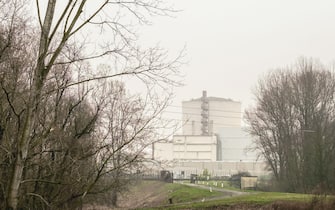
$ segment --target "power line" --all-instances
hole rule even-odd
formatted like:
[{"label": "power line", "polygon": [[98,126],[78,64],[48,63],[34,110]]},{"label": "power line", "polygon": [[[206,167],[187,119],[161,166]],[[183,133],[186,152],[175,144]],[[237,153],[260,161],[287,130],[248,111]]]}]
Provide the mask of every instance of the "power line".
[{"label": "power line", "polygon": [[[224,123],[216,123],[214,121],[212,125],[219,125],[226,126],[235,127],[239,127],[235,124],[231,124],[227,123],[222,124]],[[164,118],[165,120],[169,120],[180,121],[182,123],[192,122],[192,121],[186,120],[186,121],[181,119],[169,118]],[[201,121],[195,121],[193,120],[193,122],[201,124]]]},{"label": "power line", "polygon": [[[200,116],[201,118],[201,113],[197,114],[199,113],[187,113],[172,111],[164,111],[162,112],[173,113],[185,115],[191,115]],[[241,117],[232,116],[216,115],[210,115],[209,113],[209,117],[216,117],[231,118],[236,118],[241,119]]]},{"label": "power line", "polygon": [[[244,112],[238,111],[231,111],[229,110],[225,111],[227,110],[217,109],[210,109],[209,107],[209,111],[213,111],[224,112],[234,113],[238,113],[242,114]],[[182,108],[187,109],[194,109],[198,110],[202,108],[200,106],[199,108],[195,107],[181,106],[173,105],[167,105],[170,107]]]}]

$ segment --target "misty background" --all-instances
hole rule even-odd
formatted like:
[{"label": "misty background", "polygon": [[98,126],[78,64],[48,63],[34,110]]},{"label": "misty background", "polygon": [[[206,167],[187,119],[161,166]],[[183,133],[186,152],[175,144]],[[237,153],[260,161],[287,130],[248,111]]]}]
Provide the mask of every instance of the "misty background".
[{"label": "misty background", "polygon": [[228,98],[242,102],[242,109],[249,107],[253,100],[252,90],[260,78],[267,72],[274,69],[287,67],[294,64],[300,56],[317,59],[329,66],[334,62],[335,36],[335,1],[329,0],[297,0],[293,1],[285,0],[278,1],[260,0],[251,1],[245,0],[236,0],[232,1],[222,0],[201,1],[181,0],[169,0],[166,4],[171,4],[180,11],[174,14],[174,18],[164,17],[157,17],[153,19],[152,25],[141,27],[140,34],[140,39],[143,44],[150,46],[156,43],[169,50],[171,54],[177,54],[186,45],[187,64],[181,67],[185,75],[183,87],[176,89],[176,97],[168,110],[171,118],[181,119],[181,101],[201,97],[202,90],[207,90],[209,96]]}]

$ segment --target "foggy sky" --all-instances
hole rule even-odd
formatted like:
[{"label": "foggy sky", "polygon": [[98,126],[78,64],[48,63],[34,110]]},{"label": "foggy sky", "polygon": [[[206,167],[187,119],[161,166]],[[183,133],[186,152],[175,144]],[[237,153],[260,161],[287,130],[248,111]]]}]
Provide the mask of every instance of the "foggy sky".
[{"label": "foggy sky", "polygon": [[160,17],[154,18],[153,25],[141,30],[141,41],[146,44],[160,43],[160,45],[169,49],[174,54],[185,45],[187,46],[187,56],[188,64],[181,68],[186,74],[184,87],[177,89],[177,96],[173,104],[181,107],[181,101],[200,97],[202,90],[207,90],[209,96],[216,96],[241,101],[244,108],[249,106],[252,102],[252,89],[256,84],[258,79],[266,72],[272,69],[284,67],[291,65],[301,56],[317,58],[327,65],[333,62],[335,57],[335,1],[331,0],[275,0],[212,0],[208,1],[174,0],[168,0],[178,9],[184,10],[175,14],[175,18]]},{"label": "foggy sky", "polygon": [[[259,78],[272,69],[281,68],[291,65],[301,56],[317,58],[326,65],[335,62],[335,0],[211,0],[207,1],[191,0],[164,0],[168,4],[172,4],[179,12],[173,14],[174,17],[153,17],[151,26],[139,26],[140,43],[146,47],[153,46],[159,43],[161,47],[168,49],[172,55],[176,55],[185,45],[188,64],[183,66],[181,70],[185,75],[183,87],[176,89],[176,98],[168,109],[170,117],[176,119],[181,119],[181,101],[200,97],[203,90],[207,90],[208,96],[213,96],[227,98],[242,102],[242,109],[251,106],[253,98],[252,91]],[[33,10],[35,11],[35,4],[31,0]]]}]

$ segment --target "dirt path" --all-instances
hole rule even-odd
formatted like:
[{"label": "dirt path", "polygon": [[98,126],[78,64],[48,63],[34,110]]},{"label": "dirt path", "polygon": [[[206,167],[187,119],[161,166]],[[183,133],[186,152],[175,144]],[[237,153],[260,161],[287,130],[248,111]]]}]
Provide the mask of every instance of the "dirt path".
[{"label": "dirt path", "polygon": [[[168,204],[168,192],[166,188],[166,183],[157,181],[143,181],[131,187],[130,191],[120,197],[119,202],[119,209],[133,209],[159,206]],[[224,198],[228,197],[237,196],[243,195],[248,193],[245,192],[230,190],[219,188],[212,188],[213,191],[217,191],[222,192],[221,196],[209,198],[206,198],[206,200],[215,200]],[[190,183],[179,183],[186,185],[203,189],[207,189],[210,190],[208,186],[192,184]]]},{"label": "dirt path", "polygon": [[[134,209],[160,206],[169,205],[168,198],[169,193],[167,187],[167,183],[162,182],[158,181],[139,181],[128,189],[130,190],[119,196],[118,201],[118,208],[113,208],[118,210],[123,209]],[[242,195],[247,193],[245,192],[236,191],[219,188],[212,188],[213,191],[218,191],[222,193],[222,195],[216,197],[206,198],[208,200],[215,200],[233,196],[237,196]],[[209,190],[209,186],[199,185],[187,183],[179,183],[193,187]],[[85,209],[89,210],[102,210],[113,209],[109,207],[99,206],[87,208]],[[204,198],[203,200],[198,200],[198,202],[206,200]],[[181,203],[175,205],[181,205]]]},{"label": "dirt path", "polygon": [[166,183],[157,181],[142,181],[131,188],[129,192],[128,192],[123,195],[121,195],[118,204],[119,204],[119,208],[117,209],[129,209],[149,207],[157,206],[166,204],[167,202],[168,192],[166,189]]}]

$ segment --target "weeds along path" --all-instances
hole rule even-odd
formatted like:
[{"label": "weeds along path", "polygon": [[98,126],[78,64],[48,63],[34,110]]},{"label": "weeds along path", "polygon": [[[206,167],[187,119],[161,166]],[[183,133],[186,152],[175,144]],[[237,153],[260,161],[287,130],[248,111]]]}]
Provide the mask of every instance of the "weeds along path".
[{"label": "weeds along path", "polygon": [[157,206],[162,205],[167,201],[168,193],[166,189],[166,183],[158,181],[142,181],[131,187],[128,192],[120,196],[120,198],[118,202],[118,205],[119,209],[133,209],[149,207]]},{"label": "weeds along path", "polygon": [[[168,207],[175,206],[197,202],[213,200],[217,200],[225,198],[230,197],[248,194],[247,192],[236,191],[219,188],[212,188],[213,191],[221,192],[219,196],[211,197],[202,197],[198,199],[192,201],[176,203],[173,200],[173,205],[168,204],[170,190],[167,183],[162,182],[158,181],[141,181],[131,186],[129,191],[120,196],[118,202],[118,209],[138,209],[152,207],[164,206]],[[199,185],[188,183],[175,182],[176,184],[180,184],[185,185],[196,188],[208,190],[209,192],[209,186]]]}]

